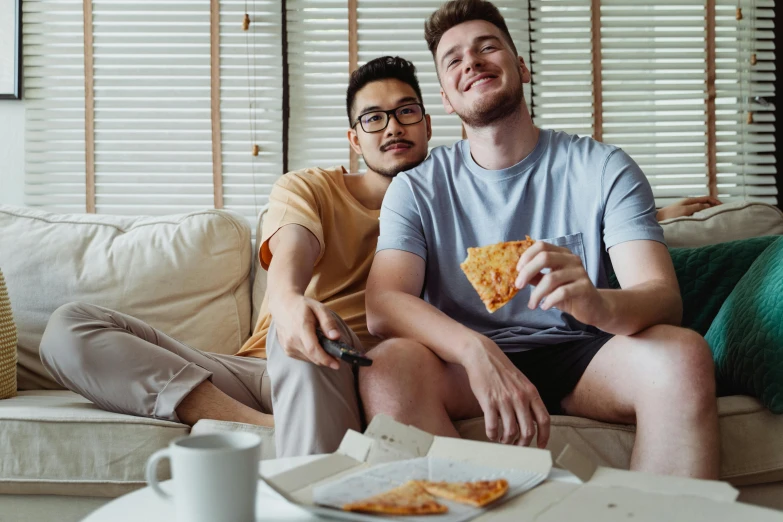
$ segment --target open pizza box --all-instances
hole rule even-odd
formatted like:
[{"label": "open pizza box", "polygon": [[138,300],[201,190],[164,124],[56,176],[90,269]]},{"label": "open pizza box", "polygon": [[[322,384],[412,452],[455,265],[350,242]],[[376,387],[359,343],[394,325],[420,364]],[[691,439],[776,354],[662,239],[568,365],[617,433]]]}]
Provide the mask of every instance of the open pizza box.
[{"label": "open pizza box", "polygon": [[[735,522],[742,517],[746,520],[780,522],[783,518],[778,512],[735,502],[739,492],[727,483],[662,476],[599,467],[570,447],[566,448],[556,460],[561,469],[552,468],[551,452],[543,450],[435,436],[413,427],[401,424],[385,416],[376,416],[364,434],[348,430],[337,452],[264,480],[269,486],[290,502],[314,514],[333,519],[365,521],[391,520],[447,522],[461,520],[560,522],[572,520],[587,521],[700,521]],[[334,496],[352,501],[365,498],[406,481],[399,472],[403,468],[414,475],[419,464],[438,475],[423,478],[454,481],[505,478],[510,482],[506,496],[484,508],[475,508],[448,502],[449,513],[436,515],[386,516],[343,511],[323,504],[324,500]],[[399,481],[382,487],[374,483],[380,477]]]}]

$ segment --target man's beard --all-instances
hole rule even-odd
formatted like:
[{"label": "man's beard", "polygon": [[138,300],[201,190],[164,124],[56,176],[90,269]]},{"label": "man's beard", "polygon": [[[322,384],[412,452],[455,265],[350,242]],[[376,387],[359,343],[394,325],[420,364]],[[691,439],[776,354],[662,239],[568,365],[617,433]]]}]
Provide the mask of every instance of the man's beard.
[{"label": "man's beard", "polygon": [[369,169],[385,177],[392,178],[401,172],[412,169],[420,164],[422,161],[413,161],[392,166],[382,167],[377,167],[371,164],[365,157],[364,159],[365,163]]},{"label": "man's beard", "polygon": [[458,115],[467,126],[474,128],[480,128],[489,126],[513,114],[517,114],[524,100],[524,94],[521,82],[519,88],[511,92],[501,92],[489,98],[480,100],[476,105],[464,114],[456,111]]}]

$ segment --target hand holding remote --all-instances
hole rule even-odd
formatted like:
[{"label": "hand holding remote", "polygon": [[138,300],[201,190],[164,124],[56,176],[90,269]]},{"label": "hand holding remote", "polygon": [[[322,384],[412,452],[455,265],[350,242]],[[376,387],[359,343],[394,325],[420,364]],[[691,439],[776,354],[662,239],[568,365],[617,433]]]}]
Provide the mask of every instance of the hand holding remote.
[{"label": "hand holding remote", "polygon": [[344,342],[340,340],[335,341],[330,339],[324,335],[320,328],[316,328],[316,335],[321,345],[326,352],[335,357],[354,365],[363,366],[368,366],[372,365],[372,360],[367,357]]}]

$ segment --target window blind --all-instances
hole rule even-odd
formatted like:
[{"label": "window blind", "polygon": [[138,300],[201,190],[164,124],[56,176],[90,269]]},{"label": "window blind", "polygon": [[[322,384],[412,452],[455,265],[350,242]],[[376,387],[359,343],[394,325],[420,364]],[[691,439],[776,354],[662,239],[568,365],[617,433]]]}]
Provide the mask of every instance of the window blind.
[{"label": "window blind", "polygon": [[[349,74],[349,40],[356,41],[358,65],[382,54],[402,55],[417,64],[426,106],[435,126],[431,146],[450,144],[462,137],[458,118],[443,111],[433,64],[423,39],[423,20],[442,3],[438,0],[287,0],[288,56],[282,57],[281,6],[276,0],[219,0],[219,78],[210,77],[210,7],[177,0],[131,2],[110,0],[27,0],[23,3],[26,117],[26,204],[62,211],[79,211],[89,206],[84,171],[94,164],[97,212],[155,214],[186,211],[214,205],[211,96],[218,88],[223,204],[253,218],[282,169],[282,66],[285,59],[290,71],[289,169],[349,164],[344,100]],[[650,178],[659,206],[686,196],[712,193],[726,200],[741,198],[776,203],[774,143],[774,0],[533,0],[523,2],[498,0],[516,43],[533,72],[533,91],[525,89],[537,125],[584,135],[596,135],[629,151]],[[89,5],[92,46],[85,47],[85,12]],[[349,34],[349,5],[355,5],[357,32]],[[250,31],[241,30],[244,11],[251,15]],[[85,92],[85,76],[95,79],[93,92]]]},{"label": "window blind", "polygon": [[[283,172],[282,112],[282,33],[281,24],[282,14],[279,0],[220,0],[220,103],[224,207],[245,215],[253,224],[251,228],[255,233],[255,221],[260,208],[267,203],[272,185]],[[242,31],[242,20],[246,8],[251,22],[248,31]],[[258,145],[258,156],[253,156],[253,145]]]},{"label": "window blind", "polygon": [[774,0],[716,0],[716,83],[717,192],[722,200],[747,199],[776,204],[779,200],[775,183],[776,168],[775,159],[775,107],[772,101],[775,95]]},{"label": "window blind", "polygon": [[[774,50],[771,20],[774,0],[716,1],[712,22],[704,0],[531,0],[534,85],[534,120],[538,125],[584,135],[599,135],[603,141],[620,146],[636,160],[650,180],[659,207],[688,196],[711,193],[726,201],[741,198],[776,203],[774,152],[774,106],[766,99],[774,94]],[[715,62],[707,54],[712,41]],[[714,39],[708,38],[709,24],[714,28]],[[710,172],[712,154],[715,173]],[[599,87],[597,98],[594,79]]]},{"label": "window blind", "polygon": [[[149,215],[185,212],[214,206],[211,96],[210,3],[195,4],[179,0],[133,2],[110,0],[92,0],[93,58],[90,71],[94,80],[95,209],[98,213]],[[223,201],[226,208],[237,210],[253,222],[275,179],[282,173],[281,36],[279,3],[273,0],[222,0],[219,5],[219,111]],[[85,46],[83,1],[62,0],[28,0],[24,6],[27,12],[24,36],[27,113],[27,149],[26,204],[56,210],[77,212],[85,209],[85,133]],[[243,31],[242,20],[247,8],[252,20],[248,31]],[[258,145],[258,156],[253,156],[253,145]]]},{"label": "window blind", "polygon": [[97,213],[148,215],[188,212],[213,206],[212,146],[210,98],[210,7],[208,2],[194,3],[181,0],[141,1],[93,0],[95,121],[95,173],[96,209]]},{"label": "window blind", "polygon": [[85,119],[83,0],[27,0],[22,3],[23,15],[24,90],[26,110],[25,161],[25,203],[31,206],[42,206],[58,212],[82,212],[85,208]]},{"label": "window blind", "polygon": [[316,166],[325,167],[343,165],[347,168],[349,164],[349,149],[346,137],[348,122],[345,110],[345,93],[349,78],[348,33],[348,2],[344,0],[287,0],[289,82],[290,86],[289,155],[289,171]]}]

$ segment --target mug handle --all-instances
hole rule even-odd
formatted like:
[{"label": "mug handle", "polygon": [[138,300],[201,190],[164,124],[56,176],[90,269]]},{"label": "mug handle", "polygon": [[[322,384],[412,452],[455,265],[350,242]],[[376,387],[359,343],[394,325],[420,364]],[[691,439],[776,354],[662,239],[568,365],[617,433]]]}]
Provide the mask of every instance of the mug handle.
[{"label": "mug handle", "polygon": [[159,461],[166,458],[170,459],[170,453],[168,448],[167,448],[156,451],[148,460],[146,466],[146,480],[154,492],[161,498],[168,501],[172,500],[172,495],[168,494],[160,487],[157,475],[157,465]]}]

